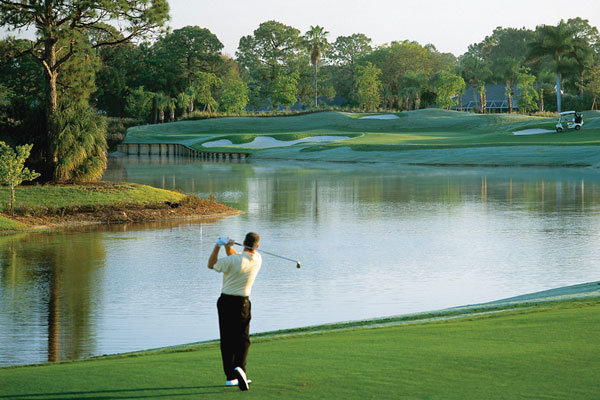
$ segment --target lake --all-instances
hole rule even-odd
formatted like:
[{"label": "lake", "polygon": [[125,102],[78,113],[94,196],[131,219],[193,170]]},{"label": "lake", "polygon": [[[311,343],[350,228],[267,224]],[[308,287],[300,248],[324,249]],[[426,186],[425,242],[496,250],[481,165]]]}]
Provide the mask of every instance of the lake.
[{"label": "lake", "polygon": [[218,338],[216,302],[220,292],[221,276],[205,267],[217,236],[226,235],[241,241],[248,230],[261,233],[261,249],[302,261],[301,270],[294,263],[263,254],[263,265],[252,292],[253,314],[251,333],[327,323],[389,316],[484,302],[556,287],[598,280],[600,269],[600,175],[596,169],[572,168],[456,168],[403,166],[391,164],[363,164],[282,162],[216,163],[169,159],[129,157],[112,158],[104,180],[135,182],[207,196],[241,210],[245,214],[201,221],[175,221],[105,226],[60,232],[0,236],[0,366],[79,358],[203,341]]}]

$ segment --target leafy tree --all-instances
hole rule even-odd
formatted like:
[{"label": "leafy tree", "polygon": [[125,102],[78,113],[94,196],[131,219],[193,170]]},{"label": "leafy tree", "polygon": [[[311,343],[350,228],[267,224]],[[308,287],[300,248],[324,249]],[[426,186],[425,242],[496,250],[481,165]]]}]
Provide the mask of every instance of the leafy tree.
[{"label": "leafy tree", "polygon": [[275,79],[273,87],[273,96],[272,98],[273,104],[282,106],[288,109],[296,103],[297,99],[297,95],[298,73],[293,73],[291,74],[281,74]]},{"label": "leafy tree", "polygon": [[144,85],[143,76],[150,68],[145,57],[140,47],[130,43],[124,43],[114,46],[106,46],[99,49],[98,54],[102,62],[101,68],[96,75],[96,83],[97,89],[93,96],[93,102],[97,108],[110,116],[121,117],[125,117],[125,105],[127,97],[133,89]]},{"label": "leafy tree", "polygon": [[357,99],[361,108],[371,111],[377,108],[381,103],[381,82],[379,78],[381,74],[381,70],[368,61],[365,66],[357,66]]},{"label": "leafy tree", "polygon": [[4,85],[12,94],[11,98],[19,98],[24,103],[29,105],[43,101],[44,85],[43,71],[35,58],[30,55],[24,55],[20,57],[16,57],[16,55],[24,52],[31,47],[31,41],[26,39],[16,39],[10,37],[4,40],[0,40],[0,83]]},{"label": "leafy tree", "polygon": [[300,33],[297,29],[272,20],[263,23],[250,35],[241,38],[239,44],[236,56],[240,66],[241,72],[249,86],[260,90],[259,95],[265,98],[269,98],[273,91],[273,83],[283,70],[292,71],[291,66],[296,62],[303,50],[301,44]]},{"label": "leafy tree", "polygon": [[489,81],[505,84],[509,113],[512,113],[513,103],[514,87],[516,83],[519,72],[525,61],[528,48],[528,44],[533,38],[533,31],[523,28],[519,29],[498,27],[480,43],[474,45],[478,52],[490,67],[492,73]]},{"label": "leafy tree", "polygon": [[0,141],[0,183],[9,186],[11,190],[10,210],[14,215],[15,195],[15,188],[24,181],[30,181],[35,179],[41,175],[35,171],[31,171],[23,165],[29,156],[33,144],[18,146],[16,146],[16,151],[14,150],[4,142]]},{"label": "leafy tree", "polygon": [[437,83],[437,102],[439,107],[448,109],[457,104],[457,100],[453,99],[453,98],[462,91],[465,86],[465,80],[460,76],[450,72],[443,72],[440,77],[439,81]]},{"label": "leafy tree", "polygon": [[575,38],[581,45],[576,51],[574,59],[574,67],[577,77],[577,81],[575,86],[579,88],[580,97],[583,97],[585,77],[586,72],[591,68],[594,63],[600,59],[600,35],[597,28],[590,25],[588,20],[578,17],[569,19],[568,18],[567,23],[572,30]]},{"label": "leafy tree", "polygon": [[325,28],[318,26],[311,26],[310,30],[304,35],[304,41],[310,53],[310,58],[314,71],[314,104],[315,108],[318,107],[317,78],[318,72],[318,65],[319,61],[325,52],[329,51],[330,45],[327,40],[327,35],[330,33],[323,29]]},{"label": "leafy tree", "polygon": [[[29,49],[20,51],[18,55],[28,54],[34,57],[43,68],[45,80],[46,94],[44,104],[48,121],[53,120],[53,115],[59,111],[59,91],[57,86],[59,78],[65,65],[78,51],[77,43],[80,37],[93,36],[98,40],[88,45],[93,48],[119,44],[145,35],[154,31],[168,19],[168,4],[166,0],[124,0],[116,2],[106,1],[95,1],[75,2],[64,0],[58,0],[50,2],[32,1],[27,2],[3,0],[0,3],[0,26],[5,26],[11,29],[36,28],[36,39]],[[64,162],[51,155],[55,176],[63,175],[56,171]],[[51,130],[53,125],[49,124],[48,138],[56,138],[61,135]],[[108,24],[118,20],[121,30],[107,28]],[[59,147],[59,143],[50,143],[54,147]]]},{"label": "leafy tree", "polygon": [[220,108],[226,112],[240,112],[245,108],[249,101],[248,93],[249,91],[247,84],[241,79],[237,73],[232,71],[223,78],[222,91],[220,101]]},{"label": "leafy tree", "polygon": [[518,73],[517,82],[517,86],[520,90],[519,107],[520,112],[524,113],[528,113],[533,112],[538,110],[538,103],[539,99],[538,94],[534,86],[536,81],[536,77],[528,73],[528,69],[525,69]]},{"label": "leafy tree", "polygon": [[440,70],[435,69],[444,64],[439,62],[440,54],[432,45],[423,46],[416,42],[410,41],[404,41],[400,42],[393,42],[388,46],[381,46],[363,59],[371,62],[382,71],[381,77],[384,97],[383,102],[387,108],[398,107],[399,83],[399,78],[409,72],[430,76]]},{"label": "leafy tree", "polygon": [[587,91],[593,96],[593,100],[591,108],[593,110],[598,110],[598,104],[597,100],[600,93],[600,63],[597,63],[591,67],[588,73],[588,79],[583,89]]},{"label": "leafy tree", "polygon": [[126,99],[125,106],[125,112],[131,117],[145,121],[149,121],[151,115],[152,107],[152,103],[154,95],[153,93],[145,90],[144,87],[139,87],[131,91],[131,92]]},{"label": "leafy tree", "polygon": [[169,75],[162,78],[167,86],[159,89],[166,91],[170,89],[173,95],[192,85],[197,79],[198,73],[216,73],[223,61],[220,53],[223,48],[223,44],[219,40],[210,30],[196,26],[187,26],[176,30],[157,41],[152,50],[153,63],[157,66],[156,71],[159,75],[163,71],[168,71]]},{"label": "leafy tree", "polygon": [[349,36],[339,36],[332,45],[328,57],[335,69],[331,73],[333,80],[333,87],[336,93],[349,99],[354,99],[356,94],[355,79],[356,64],[358,60],[368,54],[372,51],[371,39],[361,33],[356,33]]},{"label": "leafy tree", "polygon": [[202,72],[198,72],[194,82],[193,83],[194,89],[196,94],[195,99],[201,104],[205,105],[204,111],[208,111],[210,113],[217,107],[217,103],[212,94],[214,88],[220,85],[221,81],[215,74],[211,73]]},{"label": "leafy tree", "polygon": [[529,45],[529,53],[528,57],[532,60],[538,60],[547,57],[551,58],[554,72],[556,75],[556,87],[557,111],[561,113],[561,93],[562,89],[561,76],[567,68],[568,60],[576,57],[578,51],[585,48],[585,41],[575,36],[574,29],[565,22],[562,19],[557,26],[545,25],[541,25],[536,28],[534,40]]}]

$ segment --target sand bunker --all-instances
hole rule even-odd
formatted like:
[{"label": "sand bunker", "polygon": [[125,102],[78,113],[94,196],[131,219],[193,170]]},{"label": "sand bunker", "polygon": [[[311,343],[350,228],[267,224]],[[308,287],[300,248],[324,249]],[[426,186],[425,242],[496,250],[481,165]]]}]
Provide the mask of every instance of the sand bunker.
[{"label": "sand bunker", "polygon": [[377,119],[381,120],[398,119],[399,117],[393,114],[384,114],[382,115],[372,115],[360,117],[359,119]]},{"label": "sand bunker", "polygon": [[551,133],[555,132],[554,130],[540,129],[525,129],[527,130],[522,130],[513,132],[514,135],[530,135],[547,133]]},{"label": "sand bunker", "polygon": [[270,148],[291,146],[298,143],[317,142],[327,142],[347,139],[350,137],[344,136],[317,136],[309,137],[297,140],[283,141],[267,136],[257,136],[252,142],[240,144],[234,144],[229,140],[224,139],[205,143],[201,146],[206,147],[232,147],[255,148]]}]

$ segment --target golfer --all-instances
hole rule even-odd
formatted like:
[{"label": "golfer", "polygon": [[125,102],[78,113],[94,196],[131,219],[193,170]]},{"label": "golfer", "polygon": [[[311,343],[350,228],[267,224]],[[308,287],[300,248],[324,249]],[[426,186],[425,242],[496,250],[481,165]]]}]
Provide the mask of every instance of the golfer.
[{"label": "golfer", "polygon": [[[236,242],[223,236],[218,239],[208,261],[208,268],[223,273],[222,293],[217,303],[220,333],[220,347],[227,386],[238,386],[240,390],[249,390],[249,381],[246,375],[246,360],[250,344],[249,333],[249,325],[251,317],[251,304],[249,297],[253,283],[261,267],[262,259],[260,254],[255,251],[259,246],[260,237],[257,233],[251,232],[246,235],[243,243],[244,249],[240,255],[232,247]],[[222,258],[218,259],[219,249],[224,244],[227,256]]]}]

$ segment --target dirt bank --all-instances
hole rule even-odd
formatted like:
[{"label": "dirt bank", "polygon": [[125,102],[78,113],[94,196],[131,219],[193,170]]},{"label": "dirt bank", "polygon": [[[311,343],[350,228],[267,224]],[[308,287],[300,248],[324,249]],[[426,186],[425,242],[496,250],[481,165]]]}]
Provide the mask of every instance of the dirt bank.
[{"label": "dirt bank", "polygon": [[209,217],[233,215],[242,212],[209,199],[200,198],[194,195],[188,195],[178,202],[171,202],[167,201],[149,205],[128,204],[93,206],[70,206],[53,210],[44,214],[38,213],[31,215],[10,215],[10,213],[0,213],[4,217],[27,225],[27,230],[57,229],[95,224],[109,224],[157,221],[175,219],[201,219]]}]

